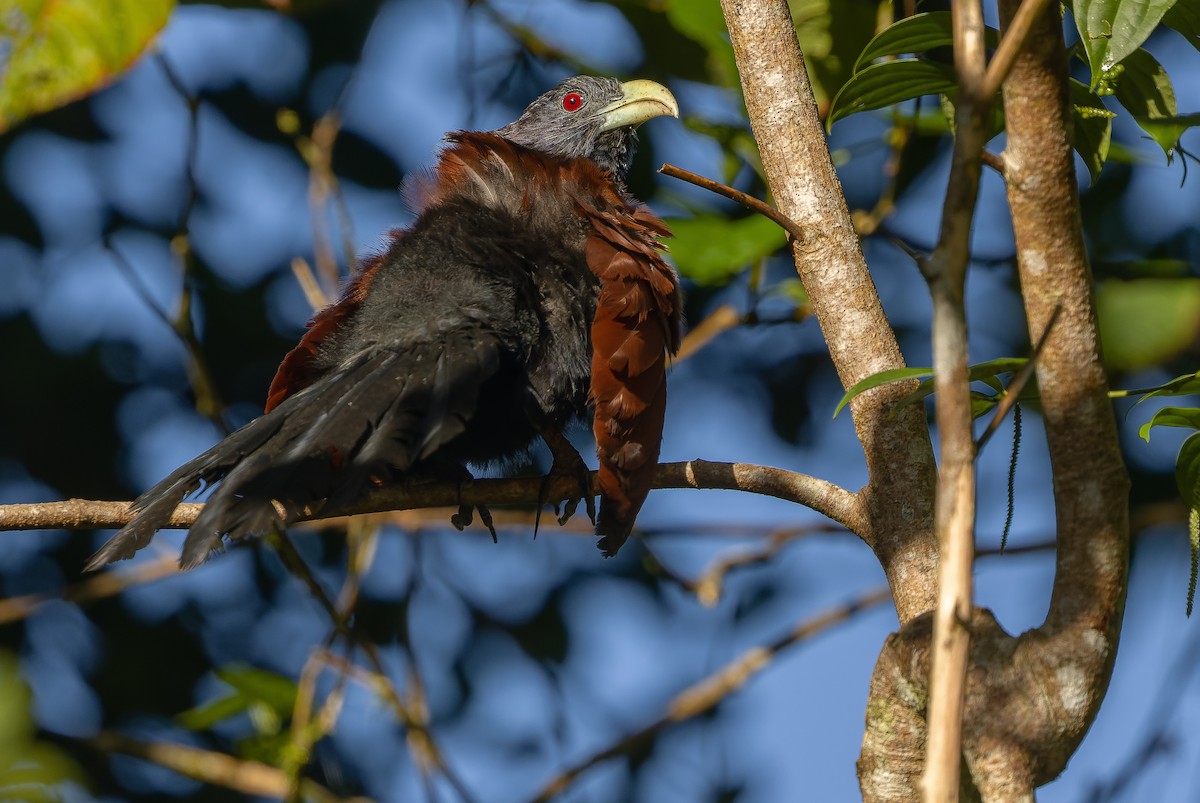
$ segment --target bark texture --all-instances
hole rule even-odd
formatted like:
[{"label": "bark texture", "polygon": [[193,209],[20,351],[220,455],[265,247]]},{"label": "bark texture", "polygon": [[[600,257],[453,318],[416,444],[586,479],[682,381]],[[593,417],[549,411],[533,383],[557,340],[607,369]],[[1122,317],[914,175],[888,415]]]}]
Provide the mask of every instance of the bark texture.
[{"label": "bark texture", "polygon": [[[988,611],[974,609],[970,621],[971,641],[963,731],[964,786],[959,797],[996,801],[1030,801],[1036,788],[1060,774],[1096,716],[1111,675],[1124,610],[1128,554],[1128,480],[1121,457],[1099,347],[1091,276],[1081,232],[1079,203],[1070,138],[1072,127],[1068,102],[1066,60],[1058,15],[1043,13],[1034,23],[1027,43],[1003,88],[1009,142],[1002,160],[1013,217],[1021,282],[1032,341],[1038,341],[1058,308],[1058,319],[1038,361],[1037,374],[1054,476],[1058,544],[1056,574],[1050,609],[1043,625],[1016,638],[1005,633]],[[865,800],[872,801],[911,800],[918,794],[928,685],[929,627],[924,617],[907,625],[888,641],[874,673],[859,773]],[[1019,9],[1020,0],[1000,0],[1002,25],[1006,26]]]},{"label": "bark texture", "polygon": [[[722,0],[750,120],[777,208],[810,235],[793,243],[793,256],[844,388],[880,371],[906,365],[881,305],[829,155],[829,151],[786,0]],[[858,532],[877,554],[886,572],[901,622],[907,622],[935,605],[937,546],[932,527],[935,475],[932,449],[922,409],[913,405],[892,412],[892,405],[911,389],[898,382],[861,394],[851,404],[857,435],[864,448],[870,481],[858,494],[866,514],[864,526]]]}]

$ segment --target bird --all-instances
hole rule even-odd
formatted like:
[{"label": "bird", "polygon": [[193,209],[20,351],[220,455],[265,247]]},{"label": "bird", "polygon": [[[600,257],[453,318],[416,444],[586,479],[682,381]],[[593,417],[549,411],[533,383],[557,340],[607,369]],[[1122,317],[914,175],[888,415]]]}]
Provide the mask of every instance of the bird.
[{"label": "bird", "polygon": [[[576,75],[535,99],[513,123],[491,131],[449,133],[434,169],[408,188],[416,218],[408,228],[391,232],[388,247],[362,260],[337,301],[316,313],[298,345],[285,356],[269,389],[264,413],[161,480],[132,503],[133,518],[87,561],[88,571],[130,557],[147,545],[185,496],[215,485],[184,541],[179,563],[184,570],[204,563],[227,542],[279,530],[325,503],[349,504],[379,484],[417,479],[469,479],[468,464],[494,464],[526,453],[542,437],[554,457],[550,475],[577,476],[605,557],[614,555],[628,537],[654,478],[665,419],[667,362],[680,346],[682,305],[679,276],[664,256],[669,230],[665,222],[631,195],[625,183],[637,147],[637,126],[655,117],[680,115],[670,90],[651,81]],[[574,420],[586,419],[590,407],[597,450],[600,508],[593,514],[589,471],[563,432]]]}]

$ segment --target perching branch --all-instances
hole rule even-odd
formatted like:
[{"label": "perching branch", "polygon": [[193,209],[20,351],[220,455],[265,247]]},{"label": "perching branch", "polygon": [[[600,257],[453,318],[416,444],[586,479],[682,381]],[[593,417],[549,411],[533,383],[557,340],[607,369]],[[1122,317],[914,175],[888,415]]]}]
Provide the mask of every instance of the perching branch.
[{"label": "perching branch", "polygon": [[[737,490],[770,496],[805,505],[857,533],[864,527],[862,507],[856,494],[819,478],[768,466],[695,460],[687,462],[660,464],[654,487]],[[488,504],[536,504],[543,483],[540,477],[481,479],[470,482],[436,482],[390,486],[372,492],[351,505],[311,508],[301,521],[414,508]],[[0,530],[67,529],[104,529],[124,526],[133,518],[127,502],[72,500],[60,502],[0,505]],[[168,528],[190,528],[203,506],[198,503],[182,503],[169,520]],[[567,498],[576,486],[574,478],[560,477],[552,479],[547,498]]]}]

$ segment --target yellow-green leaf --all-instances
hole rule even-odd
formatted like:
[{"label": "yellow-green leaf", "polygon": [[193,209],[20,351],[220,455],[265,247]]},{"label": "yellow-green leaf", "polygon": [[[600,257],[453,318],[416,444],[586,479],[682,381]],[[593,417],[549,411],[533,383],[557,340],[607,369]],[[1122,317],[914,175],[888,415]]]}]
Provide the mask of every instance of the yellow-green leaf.
[{"label": "yellow-green leaf", "polygon": [[1105,359],[1110,367],[1119,371],[1131,370],[1155,365],[1189,347],[1200,335],[1200,279],[1142,279],[1131,281],[1108,280],[1101,283],[1097,297],[1100,331]]},{"label": "yellow-green leaf", "polygon": [[670,243],[670,251],[681,274],[701,284],[722,284],[758,259],[771,255],[786,244],[787,235],[777,224],[766,218],[756,215],[730,220],[720,215],[704,215],[692,218],[675,218],[668,221],[673,233]]},{"label": "yellow-green leaf", "polygon": [[[1164,426],[1195,429],[1200,430],[1200,408],[1190,407],[1175,407],[1167,406],[1156,411],[1152,418],[1139,429],[1139,436],[1148,442],[1152,428],[1159,426]],[[1189,498],[1189,492],[1184,492],[1185,498]]]},{"label": "yellow-green leaf", "polygon": [[0,133],[28,117],[60,106],[84,96],[110,82],[143,52],[168,19],[175,0],[8,0],[0,10]]}]

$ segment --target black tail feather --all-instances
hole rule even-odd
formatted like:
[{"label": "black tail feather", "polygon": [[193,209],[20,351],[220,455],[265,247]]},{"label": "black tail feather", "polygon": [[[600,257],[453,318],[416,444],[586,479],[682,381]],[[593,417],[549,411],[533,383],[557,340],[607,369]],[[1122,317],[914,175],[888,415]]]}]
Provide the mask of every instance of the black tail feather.
[{"label": "black tail feather", "polygon": [[220,483],[194,523],[185,542],[180,561],[182,568],[196,567],[222,548],[225,536],[235,539],[261,534],[295,521],[310,504],[326,498],[339,503],[350,503],[368,488],[372,477],[384,478],[406,470],[464,432],[479,403],[481,386],[499,369],[501,345],[496,337],[477,329],[442,333],[437,339],[391,348],[377,347],[364,351],[172,473],[136,500],[137,515],[87,562],[88,571],[135,555],[169,519],[177,504],[204,484]]}]

